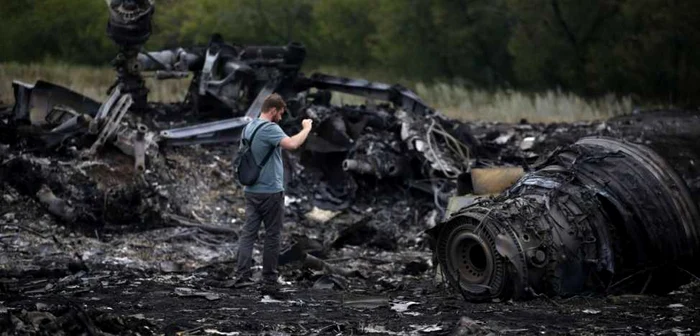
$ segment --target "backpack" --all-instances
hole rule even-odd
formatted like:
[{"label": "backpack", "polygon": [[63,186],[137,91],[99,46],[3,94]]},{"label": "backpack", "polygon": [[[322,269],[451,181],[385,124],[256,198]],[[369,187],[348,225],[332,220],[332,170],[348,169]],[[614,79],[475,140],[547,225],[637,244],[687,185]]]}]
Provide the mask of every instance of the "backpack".
[{"label": "backpack", "polygon": [[255,136],[258,130],[268,122],[263,122],[254,129],[249,141],[244,136],[241,140],[241,145],[237,154],[234,160],[234,175],[242,186],[253,186],[257,181],[262,169],[269,159],[276,147],[271,148],[259,166],[255,161],[252,149],[252,144]]}]

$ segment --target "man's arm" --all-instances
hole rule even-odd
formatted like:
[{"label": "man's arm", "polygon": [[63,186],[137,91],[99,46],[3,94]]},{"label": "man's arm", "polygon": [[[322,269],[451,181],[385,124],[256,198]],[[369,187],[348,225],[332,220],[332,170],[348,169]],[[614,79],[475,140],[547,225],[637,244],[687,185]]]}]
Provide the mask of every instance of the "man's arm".
[{"label": "man's arm", "polygon": [[280,142],[281,147],[287,150],[295,150],[303,144],[307,138],[307,137],[311,130],[311,119],[306,119],[302,121],[302,130],[295,135],[291,137],[287,137],[283,138]]}]

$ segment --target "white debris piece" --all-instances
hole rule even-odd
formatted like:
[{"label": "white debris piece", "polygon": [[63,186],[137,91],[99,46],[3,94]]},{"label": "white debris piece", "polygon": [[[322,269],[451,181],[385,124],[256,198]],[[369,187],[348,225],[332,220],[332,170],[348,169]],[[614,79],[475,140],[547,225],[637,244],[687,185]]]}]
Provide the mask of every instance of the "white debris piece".
[{"label": "white debris piece", "polygon": [[264,295],[260,302],[263,303],[284,303],[301,306],[301,305],[305,305],[304,301],[300,300],[292,300],[282,301],[271,298],[269,295]]},{"label": "white debris piece", "polygon": [[593,314],[593,315],[601,313],[601,311],[600,310],[590,309],[586,309],[582,311],[584,312],[583,313],[589,314]]},{"label": "white debris piece", "polygon": [[213,329],[205,329],[204,332],[208,334],[219,335],[229,336],[233,336],[240,335],[240,332],[223,332]]},{"label": "white debris piece", "polygon": [[395,302],[391,304],[391,309],[399,313],[402,313],[407,311],[411,305],[419,304],[418,302],[408,301],[404,302]]},{"label": "white debris piece", "polygon": [[501,135],[494,140],[494,142],[500,145],[504,145],[508,143],[515,134],[515,132],[514,130],[510,130],[506,133]]},{"label": "white debris piece", "polygon": [[273,299],[268,295],[264,295],[260,302],[263,303],[281,303],[284,302],[279,300]]},{"label": "white debris piece", "polygon": [[427,333],[435,332],[444,330],[443,329],[443,328],[437,324],[432,324],[434,325],[410,325],[416,332]]},{"label": "white debris piece", "polygon": [[369,333],[373,333],[389,335],[401,335],[401,333],[391,331],[386,329],[387,328],[383,326],[373,325],[369,325],[369,326],[362,328],[362,332]]},{"label": "white debris piece", "polygon": [[670,308],[675,309],[679,308],[683,308],[685,307],[684,305],[679,303],[674,303],[676,304],[671,304],[667,307]]},{"label": "white debris piece", "polygon": [[534,145],[536,140],[536,138],[534,137],[527,137],[523,139],[520,145],[520,149],[524,151],[530,150]]},{"label": "white debris piece", "polygon": [[285,207],[295,203],[300,203],[301,201],[301,199],[296,197],[288,196],[285,195],[284,198],[284,203]]},{"label": "white debris piece", "polygon": [[306,214],[306,217],[311,220],[321,223],[324,223],[328,221],[333,218],[340,213],[340,212],[329,210],[324,210],[317,207],[314,207],[311,211]]}]

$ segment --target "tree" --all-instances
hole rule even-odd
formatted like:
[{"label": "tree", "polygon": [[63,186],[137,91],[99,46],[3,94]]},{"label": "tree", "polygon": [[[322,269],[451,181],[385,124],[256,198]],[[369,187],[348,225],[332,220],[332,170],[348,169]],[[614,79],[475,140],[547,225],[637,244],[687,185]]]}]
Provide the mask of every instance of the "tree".
[{"label": "tree", "polygon": [[402,77],[411,79],[434,78],[443,74],[444,63],[439,58],[441,57],[438,40],[438,32],[430,16],[431,10],[431,2],[419,0],[395,1],[380,1],[375,11],[369,14],[376,27],[376,33],[370,37],[369,41],[371,56],[384,68],[393,70]]},{"label": "tree", "polygon": [[81,63],[94,63],[112,53],[114,48],[105,33],[107,18],[107,7],[103,1],[83,0],[76,0],[69,2],[62,0],[44,0],[40,6],[31,1],[12,1],[7,4],[3,4],[3,12],[6,8],[11,15],[5,16],[3,26],[0,53],[0,58],[5,60],[34,61],[52,58]]},{"label": "tree", "polygon": [[315,3],[313,7],[313,17],[315,34],[309,34],[309,41],[312,48],[311,54],[315,61],[319,63],[359,67],[370,65],[374,61],[368,51],[371,36],[376,34],[376,24],[370,20],[369,13],[373,12],[380,4],[375,0],[358,0],[354,1],[342,0],[326,0]]},{"label": "tree", "polygon": [[[628,1],[622,6],[623,24],[613,36],[612,53],[606,60],[595,60],[594,66],[600,70],[597,74],[605,80],[599,84],[601,88],[613,88],[617,91],[630,91],[639,93],[644,98],[654,98],[668,103],[683,104],[691,102],[698,103],[700,95],[700,65],[696,61],[700,56],[700,23],[697,19],[700,15],[700,4],[696,1],[660,0],[646,0],[642,1]],[[616,71],[606,71],[612,68],[620,69]],[[602,45],[596,52],[607,46]]]},{"label": "tree", "polygon": [[517,78],[522,85],[538,89],[556,87],[585,94],[591,94],[586,67],[589,61],[590,48],[594,44],[606,39],[608,28],[620,14],[619,8],[621,0],[592,0],[588,1],[566,0],[509,0],[509,6],[517,21],[509,47],[514,59],[514,70]]},{"label": "tree", "polygon": [[504,0],[472,0],[468,1],[450,0],[436,0],[432,2],[431,16],[437,37],[439,53],[443,63],[442,75],[448,78],[464,78],[480,87],[489,87],[508,86],[512,81],[511,58],[507,48],[507,43],[510,37],[511,21],[511,15]]}]

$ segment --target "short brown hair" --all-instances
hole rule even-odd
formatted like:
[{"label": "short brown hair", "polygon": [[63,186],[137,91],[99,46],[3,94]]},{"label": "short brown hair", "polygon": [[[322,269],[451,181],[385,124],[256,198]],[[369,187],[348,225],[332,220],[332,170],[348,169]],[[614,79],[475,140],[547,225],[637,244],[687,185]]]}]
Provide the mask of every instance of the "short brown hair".
[{"label": "short brown hair", "polygon": [[266,98],[263,103],[261,110],[262,113],[266,113],[273,108],[282,109],[286,108],[286,104],[283,99],[279,94],[275,93],[273,93]]}]

